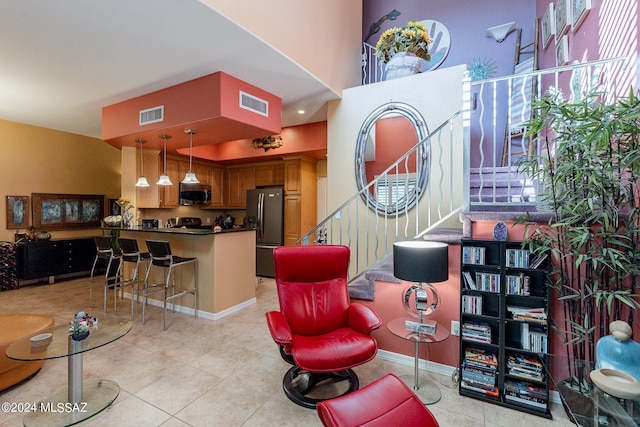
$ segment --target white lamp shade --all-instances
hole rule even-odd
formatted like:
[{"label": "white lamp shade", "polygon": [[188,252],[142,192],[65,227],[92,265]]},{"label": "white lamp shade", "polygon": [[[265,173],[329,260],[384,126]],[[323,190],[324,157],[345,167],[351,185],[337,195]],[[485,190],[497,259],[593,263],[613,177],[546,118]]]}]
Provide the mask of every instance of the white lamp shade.
[{"label": "white lamp shade", "polygon": [[147,180],[146,177],[142,176],[141,175],[138,179],[138,180],[135,185],[137,187],[149,187],[150,185]]},{"label": "white lamp shade", "polygon": [[162,185],[166,186],[173,185],[168,175],[164,174],[162,174],[156,184],[158,185]]},{"label": "white lamp shade", "polygon": [[186,173],[185,177],[181,182],[184,184],[195,184],[199,183],[199,181],[196,176],[192,171],[190,171]]}]

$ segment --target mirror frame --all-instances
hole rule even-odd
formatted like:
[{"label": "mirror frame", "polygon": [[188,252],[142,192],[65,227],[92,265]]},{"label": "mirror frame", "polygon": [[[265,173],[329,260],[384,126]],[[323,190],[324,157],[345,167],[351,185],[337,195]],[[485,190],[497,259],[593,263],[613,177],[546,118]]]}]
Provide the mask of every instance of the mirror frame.
[{"label": "mirror frame", "polygon": [[[370,209],[381,215],[396,214],[403,214],[415,206],[424,193],[427,185],[430,168],[430,142],[427,138],[428,134],[428,128],[424,119],[417,109],[406,103],[392,102],[377,107],[364,121],[360,129],[356,145],[355,166],[355,171],[357,187],[362,199]],[[369,190],[369,183],[366,176],[365,157],[367,142],[377,121],[389,114],[402,115],[410,121],[415,130],[419,147],[415,152],[421,159],[416,165],[416,190],[392,204],[383,203],[375,198]],[[391,165],[384,173],[388,173],[392,169]],[[416,147],[412,146],[407,152]]]}]

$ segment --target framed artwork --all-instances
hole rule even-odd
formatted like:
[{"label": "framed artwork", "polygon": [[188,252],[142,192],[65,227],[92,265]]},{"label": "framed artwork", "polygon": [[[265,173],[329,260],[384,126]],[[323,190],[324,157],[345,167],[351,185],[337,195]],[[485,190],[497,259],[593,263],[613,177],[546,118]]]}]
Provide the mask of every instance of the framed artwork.
[{"label": "framed artwork", "polygon": [[574,33],[584,20],[592,7],[592,3],[591,0],[571,0],[572,6],[571,10],[572,20],[572,29]]},{"label": "framed artwork", "polygon": [[558,0],[555,9],[555,39],[557,44],[561,37],[568,32],[569,27],[571,22],[570,16],[571,12],[571,0]]},{"label": "framed artwork", "polygon": [[33,211],[33,223],[36,229],[45,230],[56,230],[74,228],[93,228],[100,227],[100,222],[104,215],[105,207],[105,195],[84,195],[62,194],[32,193]]},{"label": "framed artwork", "polygon": [[7,224],[7,229],[15,229],[28,228],[31,224],[31,213],[30,209],[29,196],[7,196],[6,210]]},{"label": "framed artwork", "polygon": [[556,66],[561,66],[566,64],[569,62],[568,51],[568,39],[566,35],[565,35],[557,42],[556,47]]},{"label": "framed artwork", "polygon": [[113,198],[109,198],[108,201],[108,215],[121,215],[121,208],[119,204],[117,202],[118,199]]},{"label": "framed artwork", "polygon": [[555,34],[555,27],[554,4],[550,2],[541,21],[541,31],[543,47],[545,49],[547,48]]}]

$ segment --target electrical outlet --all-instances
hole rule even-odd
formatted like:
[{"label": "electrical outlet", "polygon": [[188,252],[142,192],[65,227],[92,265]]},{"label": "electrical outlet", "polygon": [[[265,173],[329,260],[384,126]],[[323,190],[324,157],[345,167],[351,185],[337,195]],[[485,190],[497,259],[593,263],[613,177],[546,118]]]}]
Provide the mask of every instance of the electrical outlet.
[{"label": "electrical outlet", "polygon": [[459,336],[460,334],[460,325],[459,321],[452,320],[451,323],[451,335],[454,336]]},{"label": "electrical outlet", "polygon": [[210,224],[211,223],[211,219],[209,216],[207,219],[207,224]]}]

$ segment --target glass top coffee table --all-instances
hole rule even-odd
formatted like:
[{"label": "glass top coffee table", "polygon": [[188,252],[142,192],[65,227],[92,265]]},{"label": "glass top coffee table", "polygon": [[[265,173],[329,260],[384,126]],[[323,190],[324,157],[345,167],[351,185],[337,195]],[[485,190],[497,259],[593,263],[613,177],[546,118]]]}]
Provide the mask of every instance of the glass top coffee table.
[{"label": "glass top coffee table", "polygon": [[434,333],[415,332],[405,327],[405,320],[416,322],[417,319],[406,317],[392,319],[387,325],[390,332],[399,337],[415,343],[414,375],[405,375],[399,376],[416,394],[426,405],[436,403],[440,400],[442,395],[440,390],[434,382],[427,379],[419,377],[419,344],[422,343],[426,344],[435,343],[443,341],[449,337],[450,333],[448,329],[439,323],[435,323],[436,327]]},{"label": "glass top coffee table", "polygon": [[[550,379],[561,398],[563,406],[568,417],[574,424],[586,427],[601,426],[635,426],[640,425],[640,401],[637,397],[631,398],[620,398],[606,392],[598,387],[591,378],[591,371],[596,369],[595,362],[576,359],[570,359],[566,356],[550,354],[541,358]],[[625,384],[620,381],[620,385],[623,389]],[[571,377],[575,381],[570,381]]]},{"label": "glass top coffee table", "polygon": [[[101,347],[121,338],[131,330],[131,320],[122,318],[103,318],[98,321],[97,325],[91,328],[89,336],[81,341],[72,340],[66,324],[55,326],[15,341],[6,350],[7,357],[17,360],[28,361],[44,360],[68,357],[68,386],[66,390],[61,390],[33,406],[24,418],[24,426],[64,426],[76,424],[97,414],[110,405],[118,396],[120,389],[115,382],[108,380],[82,381],[83,359],[84,353]],[[33,336],[38,336],[38,341],[31,340]]]}]

